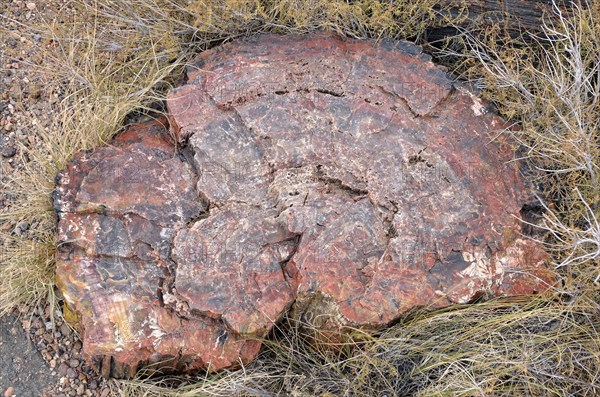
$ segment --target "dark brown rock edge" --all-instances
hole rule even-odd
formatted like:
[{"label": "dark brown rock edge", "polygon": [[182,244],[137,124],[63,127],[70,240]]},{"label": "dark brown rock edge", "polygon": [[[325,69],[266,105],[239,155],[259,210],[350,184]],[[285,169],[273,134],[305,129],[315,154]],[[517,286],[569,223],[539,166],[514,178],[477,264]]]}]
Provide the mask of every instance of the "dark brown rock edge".
[{"label": "dark brown rock edge", "polygon": [[147,364],[183,373],[200,369],[217,370],[249,362],[257,353],[261,344],[253,338],[263,337],[290,307],[327,330],[340,330],[347,326],[369,330],[380,329],[413,307],[439,307],[491,296],[534,293],[547,289],[555,277],[544,265],[545,254],[539,245],[520,235],[519,211],[531,196],[513,161],[513,150],[500,132],[508,126],[467,89],[453,83],[419,48],[405,42],[378,44],[319,34],[300,36],[265,36],[222,46],[200,54],[187,72],[189,82],[168,95],[169,131],[164,119],[131,126],[108,146],[78,154],[58,178],[54,197],[61,243],[57,255],[57,279],[69,315],[82,331],[85,359],[105,376],[130,377]]}]

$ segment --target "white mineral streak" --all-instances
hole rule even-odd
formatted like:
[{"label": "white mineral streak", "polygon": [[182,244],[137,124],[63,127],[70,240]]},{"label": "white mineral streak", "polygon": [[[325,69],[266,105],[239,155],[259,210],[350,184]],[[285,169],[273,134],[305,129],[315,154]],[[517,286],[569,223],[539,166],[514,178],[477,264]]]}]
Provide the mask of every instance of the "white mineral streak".
[{"label": "white mineral streak", "polygon": [[490,278],[491,276],[490,261],[482,250],[477,250],[472,253],[470,252],[463,252],[462,254],[465,261],[472,264],[458,274],[462,277],[484,279]]},{"label": "white mineral streak", "polygon": [[466,93],[469,95],[473,102],[471,108],[475,116],[481,116],[487,113],[487,112],[482,100],[473,94],[473,93],[466,89],[459,87],[458,88],[461,92]]},{"label": "white mineral streak", "polygon": [[[166,335],[164,331],[159,327],[157,319],[155,312],[147,318],[147,325],[151,331],[150,337],[155,338],[152,345],[156,348],[161,342],[161,338]],[[144,326],[146,323],[145,319],[143,324]]]},{"label": "white mineral streak", "polygon": [[120,352],[123,351],[124,343],[119,331],[118,326],[117,324],[114,324],[114,329],[115,341],[118,346],[115,350],[116,352]]}]

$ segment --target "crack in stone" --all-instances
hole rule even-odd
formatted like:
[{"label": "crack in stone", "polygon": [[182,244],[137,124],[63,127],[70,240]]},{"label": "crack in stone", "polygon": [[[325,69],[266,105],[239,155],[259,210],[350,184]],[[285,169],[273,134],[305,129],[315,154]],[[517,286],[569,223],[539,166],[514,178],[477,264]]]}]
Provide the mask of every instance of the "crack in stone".
[{"label": "crack in stone", "polygon": [[[293,279],[293,275],[290,274],[287,268],[288,264],[293,258],[298,250],[301,241],[303,236],[303,232],[294,237],[283,241],[290,241],[294,243],[292,252],[288,256],[287,258],[279,262],[279,265],[281,269],[284,279],[295,296],[296,292],[294,291],[294,287],[290,280]],[[281,213],[277,216],[281,215]]]},{"label": "crack in stone", "polygon": [[[198,189],[198,182],[200,177],[200,173],[195,161],[195,152],[193,146],[189,144],[189,137],[181,146],[179,152],[183,157],[182,161],[188,164],[194,177],[192,182],[194,190],[205,210],[190,220],[183,226],[181,226],[174,231],[169,243],[169,255],[167,267],[163,269],[166,273],[165,281],[166,285],[165,290],[175,301],[168,305],[176,316],[182,320],[189,320],[191,313],[189,309],[189,303],[181,295],[177,293],[175,286],[178,264],[171,256],[173,251],[175,238],[180,231],[185,228],[189,229],[196,223],[210,216],[210,208],[211,204],[204,193]],[[159,298],[165,306],[164,297],[164,292]]]},{"label": "crack in stone", "polygon": [[457,91],[457,90],[454,84],[451,84],[450,87],[446,93],[443,97],[438,99],[437,101],[426,114],[421,115],[422,118],[428,117],[432,117],[434,118],[439,116],[434,116],[432,115],[436,110],[444,105],[452,98],[456,95]]},{"label": "crack in stone", "polygon": [[318,88],[314,90],[319,93],[328,95],[336,97],[344,97],[345,95],[344,91],[340,93],[327,89],[322,88]]},{"label": "crack in stone", "polygon": [[375,86],[385,95],[390,96],[390,97],[399,99],[400,101],[409,112],[415,119],[420,117],[419,113],[414,110],[407,99],[403,96],[397,94],[389,90],[388,90],[379,84]]},{"label": "crack in stone", "polygon": [[[375,85],[383,94],[399,99],[401,103],[405,105],[405,107],[412,115],[416,119],[433,118],[438,117],[433,115],[436,109],[442,106],[456,93],[456,89],[453,83],[443,97],[437,99],[435,103],[430,107],[426,113],[420,113],[414,108],[409,99],[402,95],[400,95],[383,87],[381,84]],[[396,111],[395,107],[392,106],[391,110]]]},{"label": "crack in stone", "polygon": [[347,194],[355,201],[357,201],[368,196],[369,194],[368,190],[361,189],[352,187],[344,183],[339,178],[331,177],[325,174],[323,170],[323,166],[319,163],[316,168],[317,170],[317,178],[321,181],[327,184],[327,185]]}]

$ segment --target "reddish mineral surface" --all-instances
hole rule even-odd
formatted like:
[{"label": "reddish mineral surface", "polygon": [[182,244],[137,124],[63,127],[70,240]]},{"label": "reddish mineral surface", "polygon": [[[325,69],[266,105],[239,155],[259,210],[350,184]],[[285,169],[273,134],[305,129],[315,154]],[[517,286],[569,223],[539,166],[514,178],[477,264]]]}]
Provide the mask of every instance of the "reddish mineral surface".
[{"label": "reddish mineral surface", "polygon": [[219,47],[200,54],[187,72],[189,83],[172,91],[167,99],[170,134],[161,119],[127,128],[111,145],[76,155],[66,170],[59,174],[54,199],[59,219],[58,284],[82,332],[86,359],[106,376],[129,377],[145,365],[170,366],[174,371],[217,370],[250,361],[261,345],[250,338],[264,336],[294,304],[294,312],[318,314],[320,326],[333,330],[348,326],[371,330],[380,328],[416,306],[437,307],[469,302],[479,297],[531,293],[546,290],[555,278],[544,265],[545,254],[539,245],[520,235],[519,211],[531,197],[513,159],[513,150],[501,133],[507,125],[465,88],[455,83],[414,46],[405,42],[380,44],[317,34],[298,36],[268,35]]}]

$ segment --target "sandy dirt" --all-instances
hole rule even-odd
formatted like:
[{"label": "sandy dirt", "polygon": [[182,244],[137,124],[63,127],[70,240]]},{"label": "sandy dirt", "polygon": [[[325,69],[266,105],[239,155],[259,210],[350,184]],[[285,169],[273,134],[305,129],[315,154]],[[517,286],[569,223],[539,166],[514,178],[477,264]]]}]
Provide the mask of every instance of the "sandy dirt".
[{"label": "sandy dirt", "polygon": [[[10,209],[13,195],[10,180],[15,173],[21,172],[25,163],[29,160],[20,147],[40,144],[39,131],[50,127],[61,97],[61,87],[49,85],[40,71],[44,64],[44,46],[47,42],[42,35],[44,24],[58,14],[70,11],[68,1],[58,0],[36,1],[0,0],[0,213]],[[81,342],[78,334],[56,316],[52,316],[50,305],[42,303],[39,307],[20,306],[14,314],[0,319],[0,396],[13,396],[24,397],[33,396],[56,397],[79,396],[109,396],[109,391],[104,381],[96,376],[85,363],[81,356]],[[35,226],[23,221],[7,222],[0,221],[0,234],[26,236]],[[0,237],[0,255],[6,254],[5,240]],[[0,268],[0,282],[3,273]]]}]

